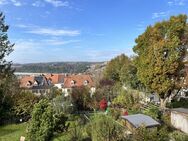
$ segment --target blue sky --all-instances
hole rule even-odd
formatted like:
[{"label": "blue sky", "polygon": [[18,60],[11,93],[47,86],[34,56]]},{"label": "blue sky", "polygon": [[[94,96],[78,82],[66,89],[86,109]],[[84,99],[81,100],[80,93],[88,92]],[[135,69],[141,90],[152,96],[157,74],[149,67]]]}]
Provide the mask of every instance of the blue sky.
[{"label": "blue sky", "polygon": [[119,54],[124,53],[130,56],[133,54],[132,49],[135,43],[134,42],[135,38],[144,31],[147,26],[153,24],[157,21],[168,19],[171,15],[184,14],[188,14],[188,0],[0,0],[0,10],[5,13],[6,18],[6,22],[10,27],[8,34],[11,42],[15,43],[14,52],[7,58],[15,63],[47,62],[62,61],[107,61]]}]

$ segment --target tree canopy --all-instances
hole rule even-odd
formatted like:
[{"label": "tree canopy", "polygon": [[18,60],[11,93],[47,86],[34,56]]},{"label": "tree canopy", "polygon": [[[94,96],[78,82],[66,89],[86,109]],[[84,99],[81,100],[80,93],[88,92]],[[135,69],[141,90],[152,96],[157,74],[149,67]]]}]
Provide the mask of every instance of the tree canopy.
[{"label": "tree canopy", "polygon": [[111,60],[107,65],[104,74],[105,72],[105,77],[109,79],[110,80],[116,81],[120,81],[120,77],[121,71],[122,68],[126,66],[124,65],[128,66],[130,63],[130,61],[128,57],[123,54],[120,55]]},{"label": "tree canopy", "polygon": [[120,83],[122,87],[123,86],[129,87],[131,88],[138,89],[142,87],[144,87],[143,86],[138,79],[136,73],[137,73],[137,69],[133,63],[134,59],[134,57],[130,58],[127,56],[123,54],[120,55],[114,58],[108,63],[104,72],[104,76],[105,78],[114,82],[114,84],[116,83]]},{"label": "tree canopy", "polygon": [[144,33],[139,36],[136,40],[136,45],[133,49],[137,56],[136,61],[135,59],[135,64],[137,68],[137,73],[138,77],[145,86],[152,91],[157,93],[163,100],[169,97],[173,90],[180,88],[181,80],[183,66],[183,60],[186,52],[187,44],[187,23],[186,25],[187,15],[180,15],[178,16],[172,16],[169,20],[156,23],[154,26],[149,26]]}]

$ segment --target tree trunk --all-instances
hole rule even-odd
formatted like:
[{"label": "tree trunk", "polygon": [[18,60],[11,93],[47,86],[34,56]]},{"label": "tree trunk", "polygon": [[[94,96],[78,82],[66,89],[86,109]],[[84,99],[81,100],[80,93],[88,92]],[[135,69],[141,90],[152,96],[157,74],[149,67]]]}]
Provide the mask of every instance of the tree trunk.
[{"label": "tree trunk", "polygon": [[160,107],[162,110],[166,109],[166,106],[168,98],[164,99],[165,98],[160,98]]}]

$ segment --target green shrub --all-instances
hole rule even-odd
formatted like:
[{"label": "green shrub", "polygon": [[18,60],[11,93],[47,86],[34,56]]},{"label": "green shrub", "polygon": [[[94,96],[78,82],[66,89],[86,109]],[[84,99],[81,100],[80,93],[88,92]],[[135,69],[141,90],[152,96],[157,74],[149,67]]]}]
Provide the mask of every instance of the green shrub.
[{"label": "green shrub", "polygon": [[71,102],[70,98],[69,97],[65,97],[62,95],[61,95],[57,96],[57,97],[53,99],[53,109],[54,109],[56,113],[61,113],[62,112],[66,114],[70,114],[74,111],[75,107],[74,106]]},{"label": "green shrub", "polygon": [[170,104],[169,102],[167,105],[167,107],[172,108],[177,108],[181,107],[188,108],[188,99],[182,98],[180,100],[176,99],[172,100]]},{"label": "green shrub", "polygon": [[82,131],[83,133],[82,129],[82,127],[81,129],[78,125],[77,127],[74,127],[70,132],[70,141],[82,141],[83,138],[83,134]]},{"label": "green shrub", "polygon": [[116,109],[112,108],[110,108],[109,113],[109,115],[113,117],[115,120],[119,119],[119,118],[121,115],[121,110],[117,108]]},{"label": "green shrub", "polygon": [[166,129],[167,128],[156,129],[158,128],[148,129],[143,126],[141,127],[140,127],[137,129],[136,130],[133,135],[131,140],[136,141],[169,141],[169,138],[168,133]]},{"label": "green shrub", "polygon": [[156,120],[160,118],[160,111],[158,107],[152,105],[151,104],[148,108],[143,111],[143,113],[147,115],[152,117],[152,118],[156,119]]},{"label": "green shrub", "polygon": [[53,113],[52,106],[49,102],[48,100],[41,100],[39,103],[35,104],[32,114],[32,117],[29,123],[28,130],[28,137],[30,141],[49,141],[53,133],[53,123],[54,125],[53,117]]},{"label": "green shrub", "polygon": [[95,141],[103,141],[107,140],[114,141],[118,141],[125,140],[124,135],[124,131],[125,131],[124,127],[121,126],[112,119],[111,118],[104,115],[96,115],[92,121],[91,126],[91,132],[92,140]]},{"label": "green shrub", "polygon": [[170,134],[171,140],[174,141],[188,141],[188,135],[179,131],[174,131],[174,132]]},{"label": "green shrub", "polygon": [[67,131],[67,130],[69,126],[69,124],[67,124],[68,117],[64,114],[62,113],[56,113],[58,114],[54,114],[54,131],[60,133],[66,131]]},{"label": "green shrub", "polygon": [[39,97],[30,92],[22,92],[13,96],[14,100],[13,105],[12,111],[13,110],[15,116],[13,117],[17,119],[17,120],[22,119],[22,121],[28,121],[31,116],[31,112],[32,112],[34,106],[33,105],[39,101]]}]

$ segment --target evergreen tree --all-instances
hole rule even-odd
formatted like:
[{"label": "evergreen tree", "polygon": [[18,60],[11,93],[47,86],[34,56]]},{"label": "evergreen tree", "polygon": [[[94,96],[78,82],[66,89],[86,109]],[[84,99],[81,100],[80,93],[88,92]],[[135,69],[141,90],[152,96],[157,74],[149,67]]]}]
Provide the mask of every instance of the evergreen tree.
[{"label": "evergreen tree", "polygon": [[3,120],[6,119],[6,118],[10,112],[11,104],[12,103],[11,100],[12,95],[15,94],[14,89],[15,85],[16,87],[15,78],[13,74],[13,71],[11,67],[11,62],[6,61],[5,57],[7,57],[13,50],[14,43],[12,45],[8,39],[8,37],[7,32],[9,28],[9,26],[5,24],[5,17],[3,13],[0,13],[0,124],[2,124]]},{"label": "evergreen tree", "polygon": [[48,141],[53,134],[54,123],[53,116],[53,112],[52,105],[48,102],[50,101],[43,99],[45,100],[41,100],[39,103],[35,104],[32,114],[32,117],[28,127],[28,137],[30,141]]}]

